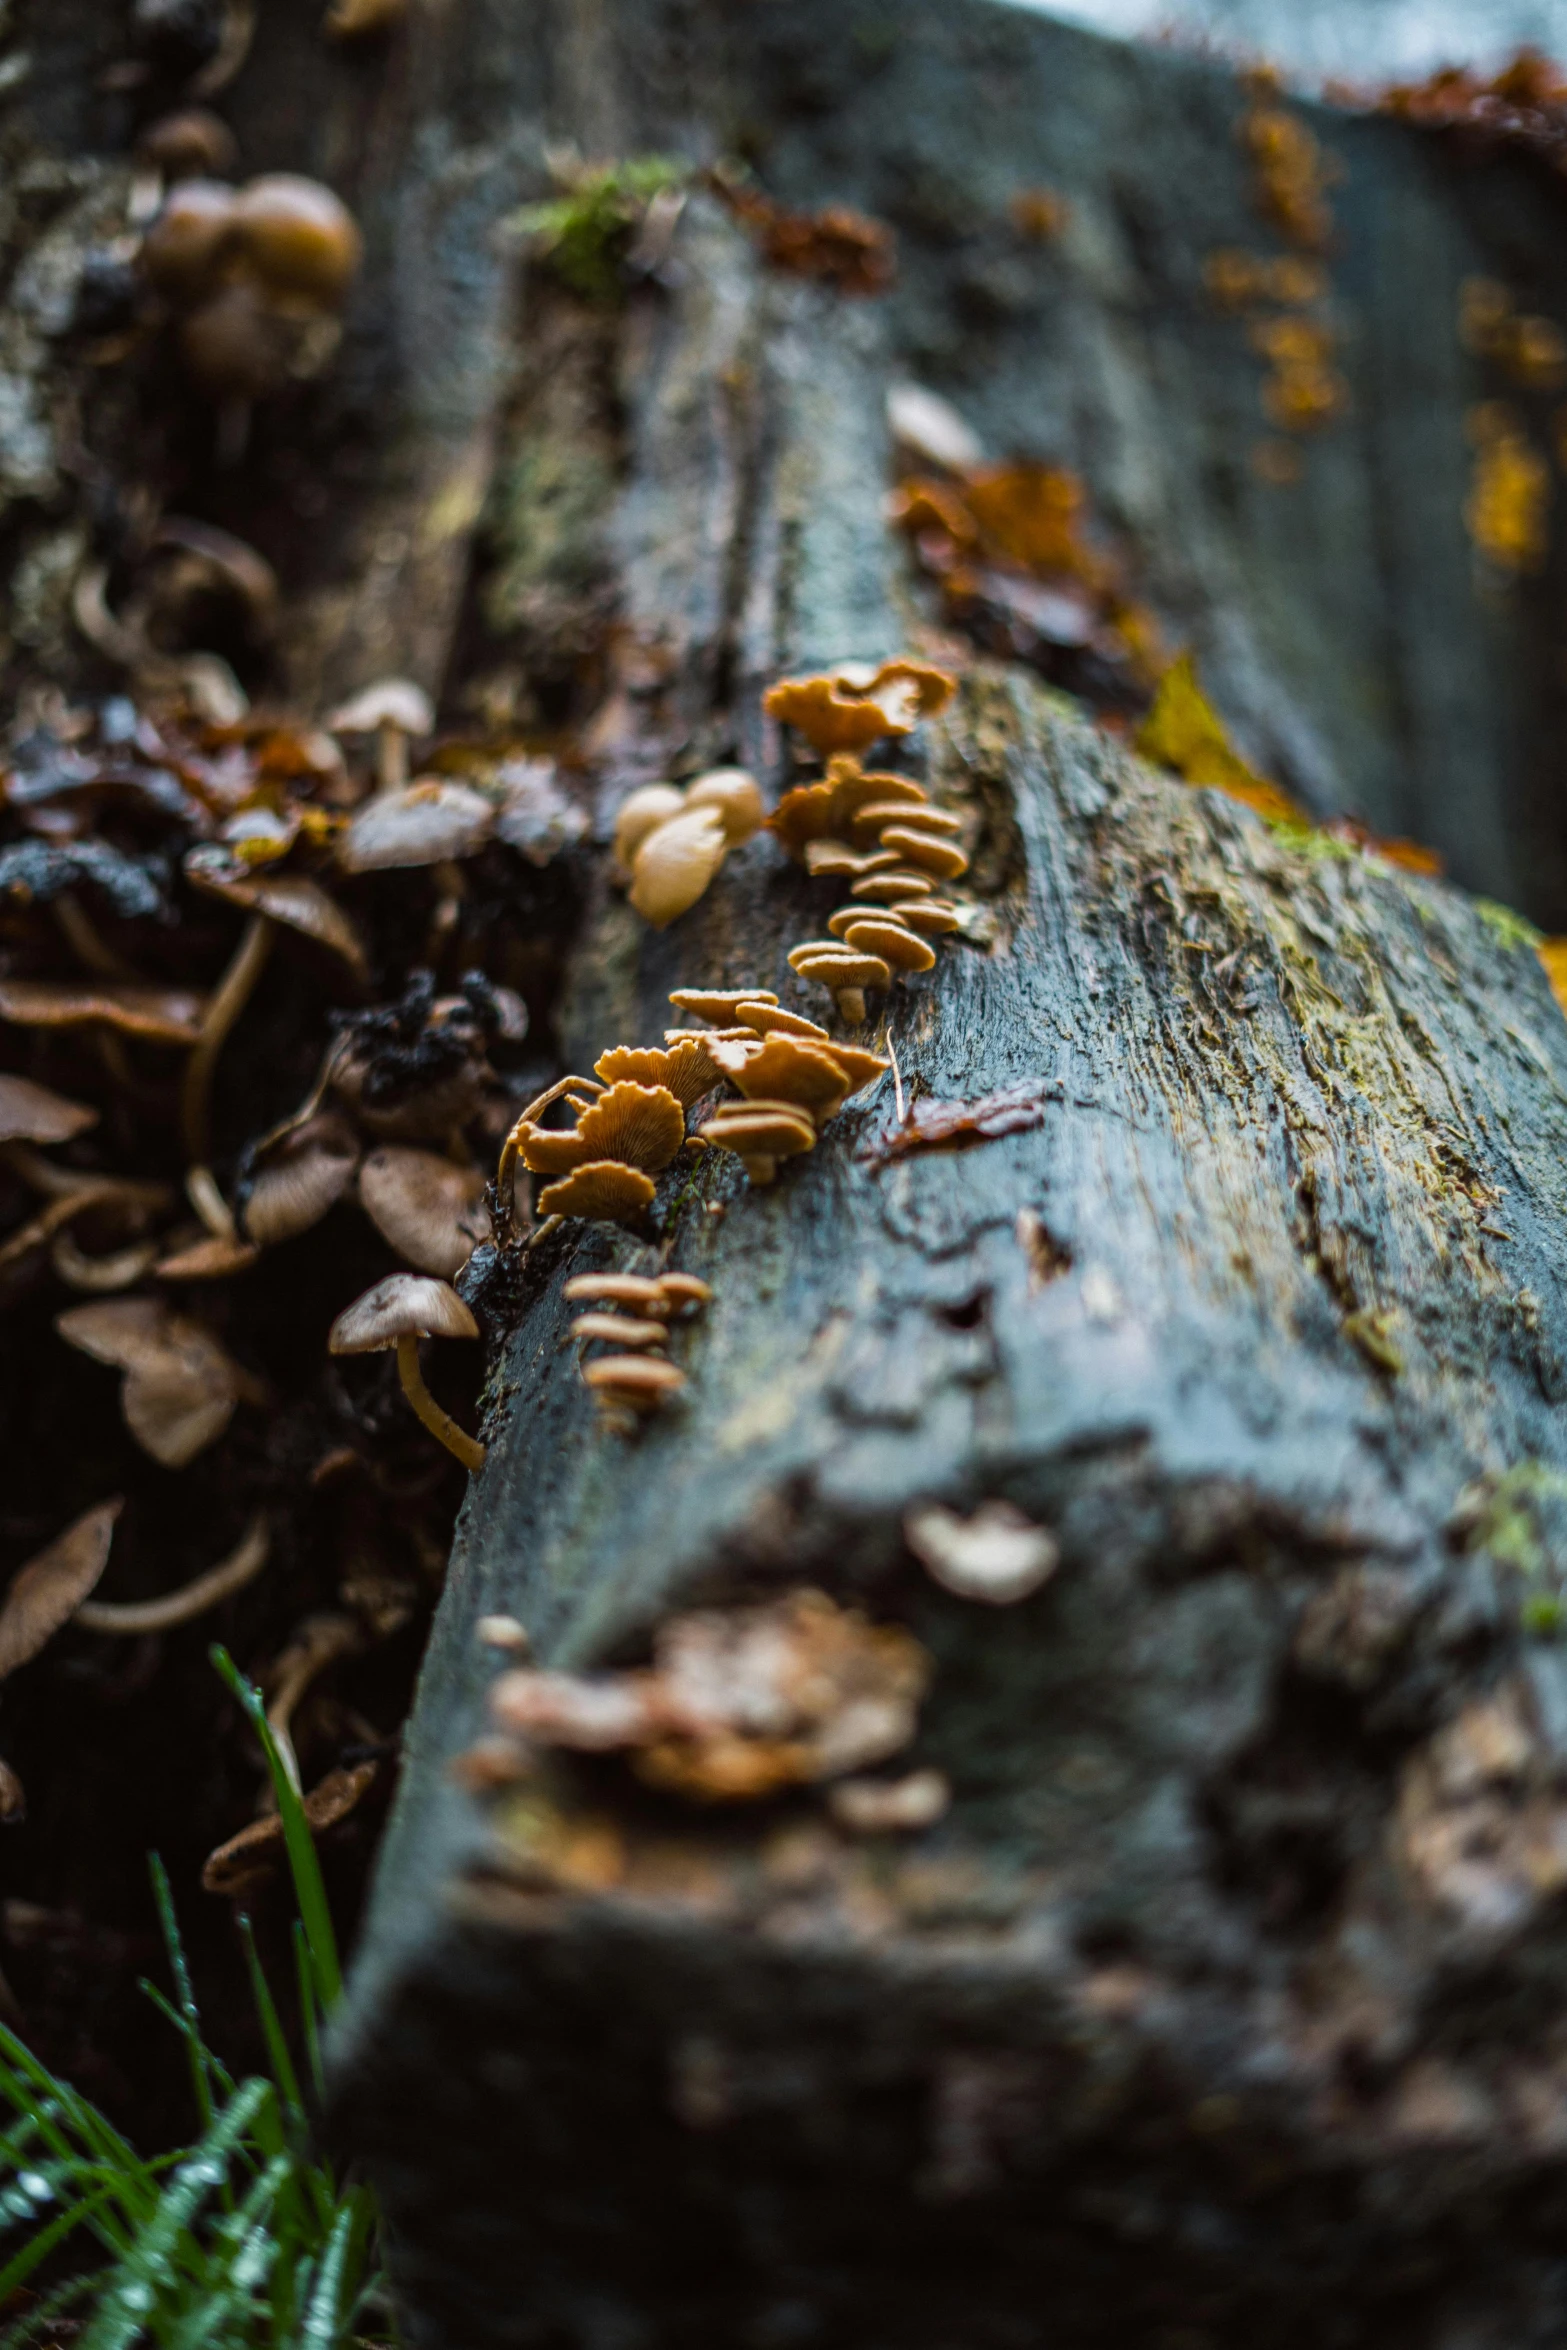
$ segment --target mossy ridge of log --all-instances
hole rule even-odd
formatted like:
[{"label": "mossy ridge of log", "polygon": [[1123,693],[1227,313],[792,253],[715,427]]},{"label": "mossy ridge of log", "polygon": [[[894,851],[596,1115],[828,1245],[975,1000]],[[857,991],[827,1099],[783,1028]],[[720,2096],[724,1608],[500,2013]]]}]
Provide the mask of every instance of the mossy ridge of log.
[{"label": "mossy ridge of log", "polygon": [[[1040,1129],[873,1172],[858,1152],[892,1117],[880,1095],[761,1196],[706,1167],[670,1223],[675,1258],[715,1286],[684,1406],[631,1446],[601,1434],[561,1346],[565,1276],[636,1252],[597,1232],[540,1249],[492,1385],[489,1443],[431,1653],[345,2056],[343,2111],[387,2195],[426,2341],[585,2340],[584,2297],[637,2340],[760,2340],[785,2302],[814,2314],[802,2341],[1003,2344],[1048,2300],[1063,2342],[1121,2342],[1160,2322],[1203,2325],[1214,2341],[1373,2340],[1392,2290],[1427,2325],[1467,2304],[1530,2309],[1530,2207],[1560,2173],[1548,2132],[1496,2087],[1550,2061],[1538,1994],[1564,1961],[1547,1877],[1495,1927],[1409,1858],[1441,1725],[1521,1674],[1533,1712],[1518,1786],[1552,1786],[1564,1660],[1520,1627],[1521,1585],[1447,1532],[1461,1490],[1520,1461],[1567,1467],[1559,1398],[1567,1308],[1557,1276],[1567,1040],[1538,968],[1454,890],[1276,836],[1249,813],[1156,775],[1001,677],[973,682],[933,758],[945,795],[980,808],[1003,937],[990,954],[955,948],[894,1014],[901,1063],[943,1097],[1053,1080]],[[813,1802],[711,1818],[653,1805],[608,1771],[579,1786],[567,1809],[622,1853],[620,1882],[549,1887],[526,1802],[488,1839],[442,1769],[481,1721],[480,1615],[514,1611],[555,1663],[632,1659],[669,1609],[805,1579],[913,1626],[938,1668],[912,1760],[949,1771],[955,1809],[905,1854],[834,1838]],[[1044,1592],[1005,1614],[941,1596],[902,1548],[906,1506],[1000,1493],[1058,1534],[1064,1563]],[[679,949],[683,982],[777,981],[808,884],[735,859]],[[616,960],[627,1013],[651,1028],[671,976],[668,938]],[[1020,1208],[1041,1217],[1065,1269],[1044,1279],[1017,1226]],[[1348,1325],[1388,1314],[1401,1369]],[[1462,2240],[1483,2195],[1486,2255]]]}]

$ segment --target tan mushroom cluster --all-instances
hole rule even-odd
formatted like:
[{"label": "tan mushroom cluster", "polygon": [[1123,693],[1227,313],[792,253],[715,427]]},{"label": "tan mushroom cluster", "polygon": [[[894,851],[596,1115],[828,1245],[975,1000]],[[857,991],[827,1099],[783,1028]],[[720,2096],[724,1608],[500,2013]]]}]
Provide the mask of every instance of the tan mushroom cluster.
[{"label": "tan mushroom cluster", "polygon": [[825,776],[787,791],[768,823],[790,856],[814,874],[846,882],[848,901],[828,918],[829,937],[800,943],[789,954],[790,965],[801,978],[828,989],[844,1022],[858,1026],[866,1017],[866,991],[889,989],[896,979],[934,967],[933,940],[960,928],[961,910],[945,891],[968,870],[959,818],[933,805],[923,786],[905,775],[865,770],[857,753],[882,734],[908,734],[921,718],[943,709],[953,689],[952,678],[922,662],[888,662],[865,678],[858,672],[784,681],[764,697],[768,712],[796,728],[827,761]]},{"label": "tan mushroom cluster", "polygon": [[684,788],[670,783],[652,783],[633,792],[620,808],[614,835],[615,861],[627,884],[631,905],[653,927],[661,930],[699,901],[730,851],[755,835],[764,823],[765,809],[756,779],[742,768],[724,768],[703,773]]},{"label": "tan mushroom cluster", "polygon": [[[563,1294],[567,1302],[585,1308],[572,1321],[571,1334],[583,1351],[582,1375],[607,1423],[625,1434],[679,1393],[687,1376],[666,1358],[672,1320],[699,1312],[712,1300],[711,1287],[695,1275],[672,1272],[654,1276],[610,1272],[575,1276],[566,1283]],[[588,1356],[587,1349],[601,1346],[610,1351]]]},{"label": "tan mushroom cluster", "polygon": [[815,1022],[780,1007],[774,994],[764,990],[686,990],[673,991],[670,1002],[688,1015],[715,1022],[715,1030],[673,1030],[666,1032],[672,1050],[693,1043],[742,1098],[718,1106],[698,1130],[703,1144],[739,1155],[754,1187],[773,1182],[779,1161],[812,1151],[822,1128],[852,1095],[874,1082],[890,1065],[881,1055],[836,1041]]}]

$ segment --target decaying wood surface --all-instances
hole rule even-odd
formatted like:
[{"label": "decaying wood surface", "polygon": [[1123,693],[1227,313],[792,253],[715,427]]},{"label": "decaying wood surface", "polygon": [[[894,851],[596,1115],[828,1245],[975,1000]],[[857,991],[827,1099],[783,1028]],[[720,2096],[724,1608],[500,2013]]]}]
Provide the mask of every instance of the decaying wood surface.
[{"label": "decaying wood surface", "polygon": [[[1149,772],[1023,675],[978,670],[926,748],[931,786],[969,822],[993,940],[953,946],[890,1006],[904,1085],[950,1101],[1035,1086],[1043,1119],[970,1148],[883,1159],[896,1119],[888,1083],[762,1194],[715,1162],[665,1183],[653,1244],[571,1227],[519,1260],[476,1259],[467,1286],[493,1344],[485,1468],[469,1496],[337,2063],[337,2124],[386,2197],[413,2339],[431,2344],[997,2350],[1023,2345],[1541,2350],[1562,2338],[1567,1663],[1548,1626],[1567,1534],[1567,1299],[1561,1286],[1567,1039],[1535,958],[1493,909]],[[631,782],[737,753],[784,777],[758,694],[781,668],[896,649],[920,612],[884,515],[886,385],[911,373],[954,396],[993,447],[1076,462],[1254,756],[1310,799],[1434,841],[1463,878],[1559,923],[1567,888],[1554,786],[1554,580],[1480,594],[1463,519],[1466,406],[1489,392],[1453,332],[1461,277],[1482,270],[1563,311],[1557,191],[1506,158],[1462,165],[1395,124],[1312,118],[1344,165],[1333,259],[1352,405],[1284,488],[1249,470],[1260,374],[1241,327],[1204,307],[1204,253],[1257,241],[1230,77],[989,7],[453,5],[418,8],[389,52],[322,62],[313,7],[269,7],[232,108],[249,164],[323,170],[364,215],[372,258],[340,376],[315,417],[340,490],[318,530],[287,517],[269,443],[216,506],[276,548],[296,615],[281,675],[313,701],[396,654],[432,684],[560,690],[593,653],[602,818]],[[855,1838],[812,1796],[712,1813],[646,1795],[613,1760],[492,1814],[451,1781],[496,1669],[478,1620],[515,1612],[547,1662],[636,1663],[671,1610],[806,1584],[912,1629],[935,1663],[909,1763],[948,1773],[953,1809],[917,1836]],[[566,136],[590,153],[748,151],[780,197],[860,202],[899,229],[900,286],[877,305],[773,278],[708,199],[688,204],[668,277],[598,315],[515,273],[494,233]],[[560,1036],[564,1066],[661,1033],[671,986],[788,980],[783,954],[835,901],[758,840],[670,932],[646,932],[592,859]],[[670,1262],[713,1283],[682,1406],[630,1443],[598,1426],[566,1340],[569,1273]],[[904,1542],[912,1506],[1009,1500],[1060,1543],[1047,1586],[1006,1611],[939,1591]],[[39,134],[88,144],[91,11],[62,12]],[[12,560],[48,572],[21,445],[0,416]],[[1064,240],[1024,252],[998,226],[1019,183],[1071,200]]]}]

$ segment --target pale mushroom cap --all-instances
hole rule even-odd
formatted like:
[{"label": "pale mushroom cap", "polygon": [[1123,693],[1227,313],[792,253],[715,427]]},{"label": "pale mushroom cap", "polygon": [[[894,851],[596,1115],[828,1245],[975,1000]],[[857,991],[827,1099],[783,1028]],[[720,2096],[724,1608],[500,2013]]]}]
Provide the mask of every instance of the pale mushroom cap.
[{"label": "pale mushroom cap", "polygon": [[66,1142],[97,1124],[100,1112],[87,1105],[74,1102],[25,1077],[0,1071],[0,1141],[23,1140],[44,1145]]},{"label": "pale mushroom cap", "polygon": [[269,1247],[296,1236],[316,1224],[348,1190],[360,1158],[360,1142],[345,1118],[328,1111],[314,1117],[288,1135],[260,1168],[241,1215],[246,1235],[259,1246]]},{"label": "pale mushroom cap", "polygon": [[583,1365],[582,1379],[600,1398],[644,1411],[653,1409],[686,1384],[685,1374],[677,1367],[655,1356],[629,1354],[602,1357]]},{"label": "pale mushroom cap", "polygon": [[55,1328],[70,1345],[125,1373],[120,1402],[128,1428],[145,1450],[167,1467],[182,1467],[222,1433],[236,1409],[240,1390],[238,1367],[209,1329],[174,1312],[162,1298],[116,1298],[69,1310],[56,1317]]},{"label": "pale mushroom cap", "polygon": [[643,786],[632,792],[622,804],[616,818],[613,845],[616,861],[629,872],[638,847],[652,832],[683,812],[686,804],[684,794],[672,783],[661,782]]},{"label": "pale mushroom cap", "polygon": [[485,1177],[479,1169],[460,1167],[435,1153],[408,1147],[384,1146],[369,1154],[359,1171],[359,1198],[368,1216],[395,1251],[420,1272],[449,1280],[459,1271],[479,1244],[488,1237],[489,1219],[484,1205]]},{"label": "pale mushroom cap", "polygon": [[386,724],[411,737],[425,739],[434,729],[435,711],[429,696],[413,681],[392,676],[372,683],[339,707],[326,721],[327,730],[335,734],[351,736],[372,734]]},{"label": "pale mushroom cap", "polygon": [[789,963],[802,977],[816,980],[833,990],[859,988],[887,988],[892,980],[889,965],[880,956],[846,948],[835,940],[827,942],[808,942],[790,952]]},{"label": "pale mushroom cap", "polygon": [[698,902],[722,863],[729,844],[722,817],[716,810],[701,807],[684,812],[650,832],[636,850],[629,899],[636,911],[655,928],[664,928]]},{"label": "pale mushroom cap", "polygon": [[1061,1552],[1054,1536],[1004,1500],[984,1503],[967,1518],[935,1502],[912,1509],[904,1519],[905,1539],[936,1582],[957,1596],[994,1605],[1014,1604],[1041,1587],[1057,1569]]},{"label": "pale mushroom cap", "polygon": [[781,1157],[798,1155],[812,1150],[816,1139],[814,1124],[805,1112],[788,1107],[750,1105],[715,1118],[700,1130],[710,1146],[727,1149],[743,1157]]},{"label": "pale mushroom cap", "polygon": [[710,807],[720,815],[730,846],[740,846],[760,829],[767,815],[757,778],[742,768],[721,768],[701,774],[686,788],[685,801],[689,808]]},{"label": "pale mushroom cap", "polygon": [[583,1164],[562,1179],[546,1187],[539,1195],[537,1205],[542,1216],[559,1215],[616,1222],[639,1214],[652,1204],[656,1188],[650,1176],[618,1161],[602,1160]]},{"label": "pale mushroom cap", "polygon": [[714,1293],[710,1285],[699,1277],[688,1273],[670,1272],[659,1276],[658,1286],[667,1302],[676,1306],[698,1307],[711,1302]]},{"label": "pale mushroom cap", "polygon": [[375,1285],[338,1315],[329,1335],[329,1350],[334,1354],[366,1353],[391,1348],[403,1337],[478,1338],[478,1327],[468,1307],[447,1282],[416,1274],[393,1274]]},{"label": "pale mushroom cap", "polygon": [[858,950],[881,957],[892,968],[908,972],[921,972],[933,968],[936,958],[933,949],[898,921],[884,915],[862,914],[845,931],[845,943]]},{"label": "pale mushroom cap", "polygon": [[337,844],[338,859],[347,871],[358,872],[423,866],[466,857],[484,845],[494,828],[495,811],[491,802],[465,785],[444,778],[420,778],[402,790],[379,794],[359,810]]},{"label": "pale mushroom cap", "polygon": [[0,1020],[22,1026],[61,1027],[100,1024],[146,1041],[190,1046],[198,1040],[205,1005],[203,997],[191,991],[122,985],[104,980],[63,982],[0,978]]},{"label": "pale mushroom cap", "polygon": [[260,1258],[261,1248],[238,1238],[230,1239],[214,1235],[209,1236],[156,1262],[152,1269],[156,1279],[178,1282],[230,1278],[248,1269]]},{"label": "pale mushroom cap", "polygon": [[776,1034],[821,1042],[828,1042],[829,1031],[804,1016],[780,1008],[776,1004],[748,998],[737,1007],[740,1018],[758,1034],[764,1036]]},{"label": "pale mushroom cap", "polygon": [[883,839],[886,828],[895,824],[918,833],[949,837],[961,832],[961,820],[949,812],[927,805],[912,805],[895,799],[872,799],[861,805],[849,820],[850,837],[858,843]]},{"label": "pale mushroom cap", "polygon": [[890,386],[886,396],[887,423],[893,441],[913,458],[951,472],[964,472],[984,463],[984,448],[975,432],[952,404],[938,394],[914,382],[904,382]]},{"label": "pale mushroom cap", "polygon": [[193,849],[184,860],[185,877],[199,890],[247,911],[255,912],[332,950],[361,978],[368,974],[368,957],[359,933],[347,914],[319,885],[304,875],[272,873],[228,857],[221,848],[209,845]]},{"label": "pale mushroom cap", "polygon": [[896,913],[905,925],[925,936],[943,936],[957,932],[961,927],[961,918],[957,908],[952,903],[934,896],[894,901],[887,910]]},{"label": "pale mushroom cap", "polygon": [[662,1278],[613,1273],[574,1276],[564,1284],[562,1295],[568,1303],[614,1304],[638,1307],[645,1314],[656,1313],[664,1303],[664,1284]]},{"label": "pale mushroom cap", "polygon": [[739,1090],[749,1098],[798,1103],[818,1124],[835,1114],[848,1093],[848,1079],[836,1060],[823,1047],[786,1036],[773,1036],[752,1048],[716,1045],[714,1055]]},{"label": "pale mushroom cap", "polygon": [[956,879],[967,870],[969,860],[961,850],[947,840],[904,823],[885,826],[880,835],[883,849],[895,852],[897,859],[945,879]]},{"label": "pale mushroom cap", "polygon": [[744,987],[736,990],[681,989],[672,992],[668,999],[676,1008],[709,1021],[719,1027],[733,1026],[738,1016],[738,1006],[742,1003],[776,1005],[777,995],[764,989]]},{"label": "pale mushroom cap", "polygon": [[663,1319],[644,1320],[609,1311],[597,1311],[576,1316],[570,1327],[571,1336],[584,1343],[602,1342],[638,1350],[663,1348],[667,1343],[669,1332]]},{"label": "pale mushroom cap", "polygon": [[849,895],[853,900],[890,905],[904,899],[930,895],[934,886],[929,876],[915,869],[892,867],[859,877],[851,883]]},{"label": "pale mushroom cap", "polygon": [[897,861],[893,853],[882,849],[860,852],[846,842],[835,837],[807,841],[804,859],[808,871],[815,876],[827,877],[868,875],[890,867]]}]

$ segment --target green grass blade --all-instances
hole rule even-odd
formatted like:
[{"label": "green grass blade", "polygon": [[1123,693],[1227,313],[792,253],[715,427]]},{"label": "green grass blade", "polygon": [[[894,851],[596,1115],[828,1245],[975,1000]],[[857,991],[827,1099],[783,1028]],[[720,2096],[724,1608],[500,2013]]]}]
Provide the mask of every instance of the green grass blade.
[{"label": "green grass blade", "polygon": [[81,2197],[59,2213],[32,2237],[0,2272],[0,2307],[77,2227],[90,2224],[96,2212],[113,2197],[113,2186],[106,2186],[89,2196]]},{"label": "green grass blade", "polygon": [[281,2102],[287,2114],[303,2125],[305,2114],[298,2079],[273,1998],[257,1953],[252,1926],[248,1915],[242,1914],[238,1920],[254,2002],[266,2042],[269,2059]]},{"label": "green grass blade", "polygon": [[214,2119],[215,2107],[205,2045],[168,1877],[159,1854],[149,1854],[149,1869],[161,1928],[173,1979],[177,2006],[186,2028],[184,2034],[201,2129],[210,2130]]},{"label": "green grass blade", "polygon": [[300,2335],[301,2350],[339,2350],[344,2328],[344,2304],[354,2299],[350,2262],[357,2230],[357,2213],[352,2200],[341,2209],[324,2249]]},{"label": "green grass blade", "polygon": [[216,1644],[209,1653],[215,1666],[247,1714],[263,1748],[283,1824],[286,1848],[298,1906],[310,1953],[312,1969],[323,2008],[331,2009],[341,1997],[342,1979],[336,1940],[314,1840],[300,1797],[287,1774],[270,1727],[261,1695],[240,1673],[225,1649]]},{"label": "green grass blade", "polygon": [[[163,2017],[188,2043],[192,2028],[183,2016],[156,1986],[143,1977],[138,1979],[138,1987]],[[210,2082],[217,2094],[225,2099],[232,2096],[236,2084],[226,2068],[213,2052],[202,2044],[200,2050]]]},{"label": "green grass blade", "polygon": [[305,2043],[306,2059],[313,2090],[319,2104],[325,2097],[325,2085],[317,2017],[317,1994],[307,1940],[302,1922],[296,1918],[292,1927],[302,2031]]},{"label": "green grass blade", "polygon": [[246,2082],[200,2142],[180,2164],[160,2198],[157,2210],[122,2258],[81,2341],[80,2350],[128,2350],[146,2333],[162,2292],[178,2282],[174,2261],[203,2202],[228,2179],[230,2159],[273,2092],[268,2081],[257,2079]]},{"label": "green grass blade", "polygon": [[55,2340],[55,2321],[98,2293],[113,2272],[104,2270],[74,2277],[45,2296],[0,2334],[0,2350],[23,2350],[23,2346],[35,2344],[46,2331]]}]

